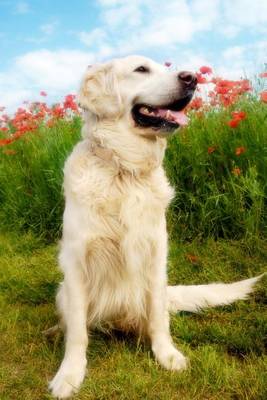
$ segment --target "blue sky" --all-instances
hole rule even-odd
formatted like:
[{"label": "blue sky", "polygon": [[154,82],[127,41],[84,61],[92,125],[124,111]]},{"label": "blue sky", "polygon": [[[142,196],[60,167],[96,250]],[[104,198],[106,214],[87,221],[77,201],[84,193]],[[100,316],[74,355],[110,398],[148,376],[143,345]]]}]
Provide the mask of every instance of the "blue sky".
[{"label": "blue sky", "polygon": [[264,69],[264,63],[267,63],[267,0],[142,0],[132,0],[128,2],[120,0],[77,1],[47,0],[18,1],[0,0],[0,105],[6,105],[11,112],[24,100],[38,100],[40,89],[48,92],[48,101],[57,101],[67,94],[76,92],[82,74],[88,64],[130,54],[142,54],[152,58],[159,62],[172,61],[177,68],[195,70],[202,65],[211,65],[216,73],[229,78],[238,78],[245,75],[250,77]]}]

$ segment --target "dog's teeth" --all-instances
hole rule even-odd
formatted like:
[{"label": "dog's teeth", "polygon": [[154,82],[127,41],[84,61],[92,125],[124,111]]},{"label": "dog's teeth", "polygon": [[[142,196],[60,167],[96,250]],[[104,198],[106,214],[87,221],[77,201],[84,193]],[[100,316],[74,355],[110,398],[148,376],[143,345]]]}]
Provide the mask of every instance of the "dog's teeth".
[{"label": "dog's teeth", "polygon": [[167,110],[166,114],[166,118],[169,119],[171,118],[171,114],[170,110]]},{"label": "dog's teeth", "polygon": [[144,107],[141,107],[140,112],[144,114],[149,114],[149,112],[148,108]]}]

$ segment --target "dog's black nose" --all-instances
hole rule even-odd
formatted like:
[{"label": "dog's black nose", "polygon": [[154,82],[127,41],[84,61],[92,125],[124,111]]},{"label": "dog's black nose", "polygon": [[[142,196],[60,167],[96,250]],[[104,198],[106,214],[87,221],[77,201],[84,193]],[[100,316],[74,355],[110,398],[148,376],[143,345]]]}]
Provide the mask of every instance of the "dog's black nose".
[{"label": "dog's black nose", "polygon": [[195,88],[197,84],[197,80],[196,76],[192,72],[186,71],[180,71],[178,75],[178,80],[182,82],[186,87],[191,88]]}]

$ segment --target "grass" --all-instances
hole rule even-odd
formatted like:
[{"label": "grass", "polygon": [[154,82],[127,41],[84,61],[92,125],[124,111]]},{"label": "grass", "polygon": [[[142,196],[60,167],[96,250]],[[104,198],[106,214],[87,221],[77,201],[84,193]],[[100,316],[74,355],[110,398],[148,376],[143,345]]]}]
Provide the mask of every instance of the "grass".
[{"label": "grass", "polygon": [[[245,111],[247,117],[239,124],[238,128],[230,128],[227,123],[231,118],[229,109],[212,110],[200,117],[194,115],[187,130],[170,138],[165,160],[165,165],[168,177],[176,190],[176,196],[169,211],[169,227],[173,236],[190,240],[196,237],[214,237],[255,239],[267,235],[267,168],[267,106],[256,101],[243,99],[233,109]],[[236,148],[245,150],[241,155],[236,154]],[[240,175],[236,175],[233,171],[240,171]]]},{"label": "grass", "polygon": [[[267,368],[266,345],[267,324],[266,305],[266,277],[248,301],[241,301],[231,306],[208,310],[196,315],[187,313],[173,316],[171,322],[172,335],[176,344],[190,359],[190,368],[181,374],[165,371],[157,365],[153,358],[148,344],[139,343],[135,337],[123,336],[114,333],[109,336],[98,332],[93,333],[88,351],[89,367],[89,374],[80,392],[75,398],[79,400],[136,399],[231,400],[264,400],[267,396]],[[43,241],[30,233],[22,235],[7,233],[0,236],[0,305],[1,309],[0,332],[0,394],[1,400],[43,400],[51,398],[47,391],[47,383],[55,372],[62,358],[63,350],[63,339],[60,335],[51,340],[44,338],[41,331],[56,323],[54,300],[57,285],[61,278],[56,263],[57,245],[44,245]],[[172,284],[180,282],[189,283],[199,283],[219,280],[230,281],[256,275],[266,270],[267,244],[262,240],[248,251],[247,243],[240,241],[216,241],[209,239],[203,243],[196,241],[183,244],[172,242],[170,246],[169,263],[169,279]]]},{"label": "grass", "polygon": [[[74,117],[71,121],[65,120],[60,120],[52,127],[40,126],[37,132],[28,134],[8,147],[0,148],[0,184],[0,201],[2,205],[0,213],[2,227],[23,231],[30,229],[38,236],[49,242],[53,241],[60,236],[64,203],[62,190],[63,176],[63,167],[67,156],[80,137],[81,122],[79,117]],[[15,153],[13,154],[5,153],[6,149]]]}]

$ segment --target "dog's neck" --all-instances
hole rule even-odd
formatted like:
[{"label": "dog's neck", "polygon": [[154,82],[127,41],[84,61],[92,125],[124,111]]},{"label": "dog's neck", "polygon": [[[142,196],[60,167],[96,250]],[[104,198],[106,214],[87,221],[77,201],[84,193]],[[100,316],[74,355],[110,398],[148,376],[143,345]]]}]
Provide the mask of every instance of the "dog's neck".
[{"label": "dog's neck", "polygon": [[166,139],[156,137],[150,138],[133,133],[132,129],[129,129],[128,124],[123,121],[115,121],[106,123],[102,121],[100,122],[95,121],[91,124],[86,122],[83,128],[83,136],[89,139],[92,153],[97,157],[107,164],[117,172],[121,173],[129,173],[134,176],[139,176],[146,175],[161,166],[164,155],[166,144]]}]

